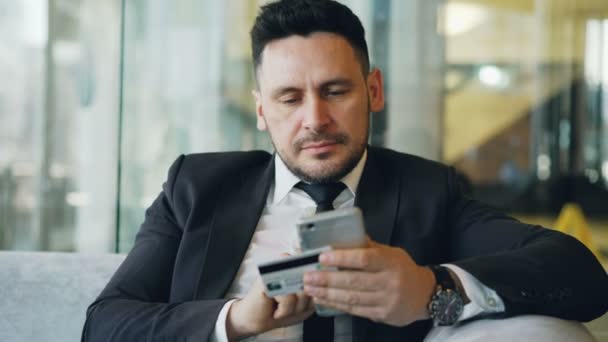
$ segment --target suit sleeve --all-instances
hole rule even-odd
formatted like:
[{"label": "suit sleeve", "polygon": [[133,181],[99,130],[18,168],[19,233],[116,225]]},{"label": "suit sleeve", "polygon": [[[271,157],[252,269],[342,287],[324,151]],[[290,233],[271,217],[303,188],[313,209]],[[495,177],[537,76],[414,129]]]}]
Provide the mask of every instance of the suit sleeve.
[{"label": "suit sleeve", "polygon": [[99,296],[88,308],[82,336],[82,341],[207,341],[214,328],[217,317],[226,300],[210,300],[169,303],[169,298],[174,264],[182,233],[180,226],[172,208],[173,190],[184,156],[180,156],[170,169],[168,179],[163,186],[163,191],[146,212],[146,217],[137,235],[133,248]]},{"label": "suit sleeve", "polygon": [[447,217],[450,225],[451,243],[450,259],[457,260],[452,263],[467,271],[485,285],[495,290],[505,303],[505,312],[495,315],[505,317],[523,314],[534,314],[547,315],[569,320],[588,321],[599,317],[608,310],[608,276],[596,258],[584,245],[574,238],[556,231],[522,223],[481,203],[466,197],[460,192],[452,168],[448,174],[448,192]]}]

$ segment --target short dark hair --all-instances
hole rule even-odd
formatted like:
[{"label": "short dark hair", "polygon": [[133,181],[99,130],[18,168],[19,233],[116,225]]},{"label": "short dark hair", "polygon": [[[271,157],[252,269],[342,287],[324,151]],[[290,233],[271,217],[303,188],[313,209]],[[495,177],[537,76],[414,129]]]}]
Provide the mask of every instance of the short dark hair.
[{"label": "short dark hair", "polygon": [[281,0],[262,6],[250,32],[254,72],[257,76],[257,70],[262,61],[262,54],[265,47],[271,41],[288,37],[294,35],[307,36],[316,32],[326,32],[340,35],[350,43],[361,65],[364,76],[368,74],[370,67],[368,49],[365,39],[365,31],[358,17],[346,6],[333,0]]}]

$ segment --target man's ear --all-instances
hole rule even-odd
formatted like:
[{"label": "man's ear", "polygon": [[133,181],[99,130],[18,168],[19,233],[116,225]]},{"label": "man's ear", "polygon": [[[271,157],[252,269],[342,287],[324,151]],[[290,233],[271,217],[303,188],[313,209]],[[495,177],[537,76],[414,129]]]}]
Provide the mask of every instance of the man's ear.
[{"label": "man's ear", "polygon": [[384,96],[383,77],[382,73],[378,68],[374,68],[369,74],[367,78],[368,93],[370,98],[370,112],[379,112],[383,110],[385,102]]},{"label": "man's ear", "polygon": [[252,95],[254,96],[255,100],[256,113],[257,125],[257,129],[261,131],[263,131],[267,130],[267,126],[265,121],[263,109],[261,95],[259,91],[257,90],[252,90]]}]

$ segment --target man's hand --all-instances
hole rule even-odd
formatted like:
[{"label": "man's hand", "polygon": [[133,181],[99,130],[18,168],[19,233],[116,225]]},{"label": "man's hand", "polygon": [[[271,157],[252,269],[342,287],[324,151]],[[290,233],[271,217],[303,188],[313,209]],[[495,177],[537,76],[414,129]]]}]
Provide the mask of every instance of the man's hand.
[{"label": "man's hand", "polygon": [[297,294],[293,294],[271,298],[265,295],[263,282],[259,278],[245,297],[234,302],[228,312],[226,323],[226,329],[229,341],[231,341],[262,333],[277,328],[292,325],[301,322],[310,316],[314,311],[314,306],[312,300],[301,292]]},{"label": "man's hand", "polygon": [[404,249],[379,244],[369,240],[367,248],[343,250],[336,250],[323,253],[319,258],[322,265],[340,267],[341,271],[321,271],[309,272],[304,276],[305,293],[312,297],[315,303],[344,311],[353,315],[365,317],[378,322],[396,326],[404,326],[418,320],[428,318],[427,306],[435,287],[435,277],[430,269],[417,265]]}]

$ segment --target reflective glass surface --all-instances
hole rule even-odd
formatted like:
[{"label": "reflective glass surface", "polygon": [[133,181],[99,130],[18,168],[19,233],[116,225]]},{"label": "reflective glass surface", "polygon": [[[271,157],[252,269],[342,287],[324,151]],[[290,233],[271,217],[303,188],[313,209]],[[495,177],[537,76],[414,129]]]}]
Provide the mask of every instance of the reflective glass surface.
[{"label": "reflective glass surface", "polygon": [[115,231],[118,131],[120,4],[119,0],[98,1],[90,0],[26,0],[20,1],[0,0],[0,135],[0,249],[80,251],[110,251],[115,249]]}]

